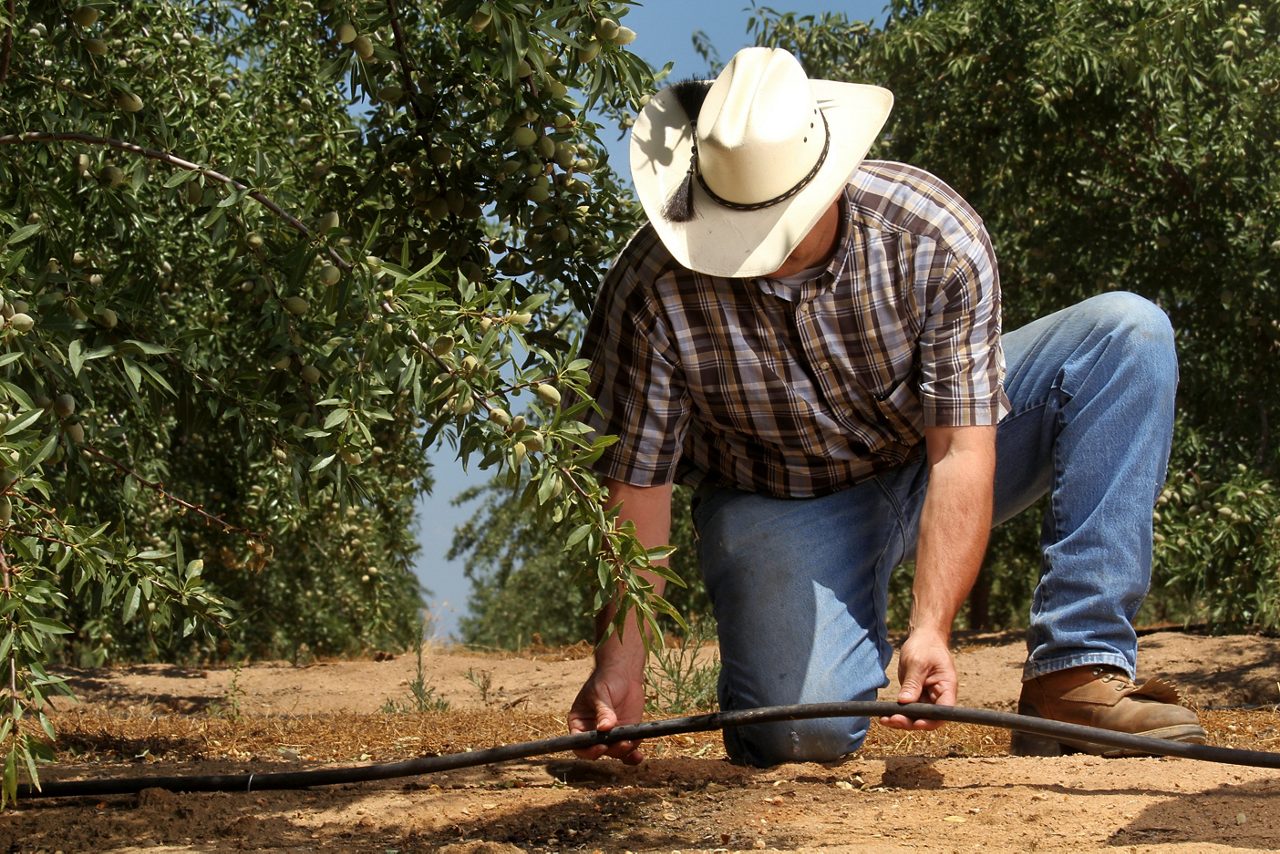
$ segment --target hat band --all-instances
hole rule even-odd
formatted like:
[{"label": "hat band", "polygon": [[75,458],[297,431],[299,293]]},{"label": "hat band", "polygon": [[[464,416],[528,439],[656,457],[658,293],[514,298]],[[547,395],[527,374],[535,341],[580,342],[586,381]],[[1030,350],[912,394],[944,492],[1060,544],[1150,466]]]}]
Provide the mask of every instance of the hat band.
[{"label": "hat band", "polygon": [[814,179],[824,164],[830,148],[830,133],[825,114],[818,110],[824,125],[824,145],[819,157],[810,171],[789,189],[774,197],[758,203],[739,203],[728,200],[718,195],[709,187],[697,165],[697,147],[695,142],[691,156],[691,168],[703,190],[716,202],[722,206],[733,210],[744,211],[753,211],[763,209],[786,201],[800,192]]}]

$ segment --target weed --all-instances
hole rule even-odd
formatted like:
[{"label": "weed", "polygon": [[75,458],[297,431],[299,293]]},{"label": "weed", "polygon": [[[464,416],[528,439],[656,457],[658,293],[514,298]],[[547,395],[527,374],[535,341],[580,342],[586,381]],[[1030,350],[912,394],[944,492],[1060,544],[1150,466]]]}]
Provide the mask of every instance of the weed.
[{"label": "weed", "polygon": [[410,702],[400,702],[390,697],[382,706],[382,712],[387,714],[441,712],[448,710],[450,704],[444,698],[436,695],[434,687],[428,684],[424,659],[424,650],[428,626],[426,618],[420,622],[416,652],[416,662],[415,677],[409,684]]},{"label": "weed", "polygon": [[482,704],[487,707],[490,705],[490,694],[493,672],[486,670],[480,670],[478,673],[469,667],[466,676],[467,680],[477,688],[481,695]]},{"label": "weed", "polygon": [[226,718],[233,721],[240,721],[243,716],[242,704],[246,693],[239,681],[243,665],[238,664],[234,667],[231,680],[222,697],[208,705],[208,713],[214,716]]},{"label": "weed", "polygon": [[714,711],[717,707],[717,685],[720,669],[718,656],[708,660],[700,653],[705,644],[715,638],[714,624],[707,620],[694,620],[675,646],[662,645],[653,651],[648,663],[648,682],[650,689],[646,697],[646,711],[656,715],[682,715],[702,711]]}]

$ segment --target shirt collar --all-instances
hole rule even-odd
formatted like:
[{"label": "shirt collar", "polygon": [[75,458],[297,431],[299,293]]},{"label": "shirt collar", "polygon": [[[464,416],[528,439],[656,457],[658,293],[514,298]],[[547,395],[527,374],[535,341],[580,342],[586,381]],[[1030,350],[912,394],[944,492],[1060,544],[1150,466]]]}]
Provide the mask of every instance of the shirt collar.
[{"label": "shirt collar", "polygon": [[753,280],[762,292],[792,302],[807,301],[831,290],[848,262],[852,226],[850,188],[846,185],[840,197],[839,230],[834,252],[826,265],[812,268],[782,279],[760,277]]}]

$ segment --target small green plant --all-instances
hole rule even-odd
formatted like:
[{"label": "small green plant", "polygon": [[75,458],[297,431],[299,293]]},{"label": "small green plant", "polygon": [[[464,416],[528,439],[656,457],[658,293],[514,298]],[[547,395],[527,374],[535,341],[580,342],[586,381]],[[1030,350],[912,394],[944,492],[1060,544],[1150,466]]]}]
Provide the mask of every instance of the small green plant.
[{"label": "small green plant", "polygon": [[403,702],[390,698],[382,705],[382,712],[388,714],[439,712],[448,711],[449,705],[447,700],[437,695],[433,686],[428,684],[424,660],[424,651],[428,626],[427,620],[423,618],[420,624],[416,649],[416,660],[415,677],[408,685],[411,701]]},{"label": "small green plant", "polygon": [[242,668],[242,664],[238,664],[234,667],[231,680],[221,698],[210,704],[208,708],[209,714],[218,717],[223,717],[233,721],[240,721],[243,716],[242,703],[246,694],[245,690],[239,681]]},{"label": "small green plant", "polygon": [[490,692],[492,684],[493,671],[485,670],[476,671],[469,667],[466,676],[467,680],[480,692],[482,704],[489,707],[491,701]]},{"label": "small green plant", "polygon": [[691,620],[687,630],[675,645],[660,644],[655,647],[647,665],[649,692],[646,697],[646,712],[659,715],[684,715],[692,712],[713,711],[718,707],[717,686],[720,670],[719,656],[712,654],[710,658],[704,648],[708,642],[715,640],[715,626],[710,620]]}]

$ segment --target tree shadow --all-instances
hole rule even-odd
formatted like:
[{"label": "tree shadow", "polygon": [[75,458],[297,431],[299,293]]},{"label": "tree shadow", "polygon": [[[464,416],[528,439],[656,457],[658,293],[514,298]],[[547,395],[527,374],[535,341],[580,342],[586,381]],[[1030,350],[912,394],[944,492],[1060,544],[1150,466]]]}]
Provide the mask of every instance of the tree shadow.
[{"label": "tree shadow", "polygon": [[1239,849],[1274,851],[1280,848],[1280,778],[1237,785],[1226,784],[1209,791],[1163,800],[1146,808],[1125,827],[1112,834],[1107,843],[1112,846],[1165,845],[1188,844],[1193,847],[1213,844]]},{"label": "tree shadow", "polygon": [[[1161,674],[1198,695],[1214,698],[1213,708],[1254,707],[1280,704],[1280,687],[1277,683],[1277,675],[1280,671],[1280,654],[1274,644],[1260,643],[1249,637],[1219,639],[1218,653],[1202,658],[1193,655],[1168,663]],[[1159,649],[1164,641],[1158,636],[1141,640],[1139,656],[1141,662],[1143,651]]]}]

